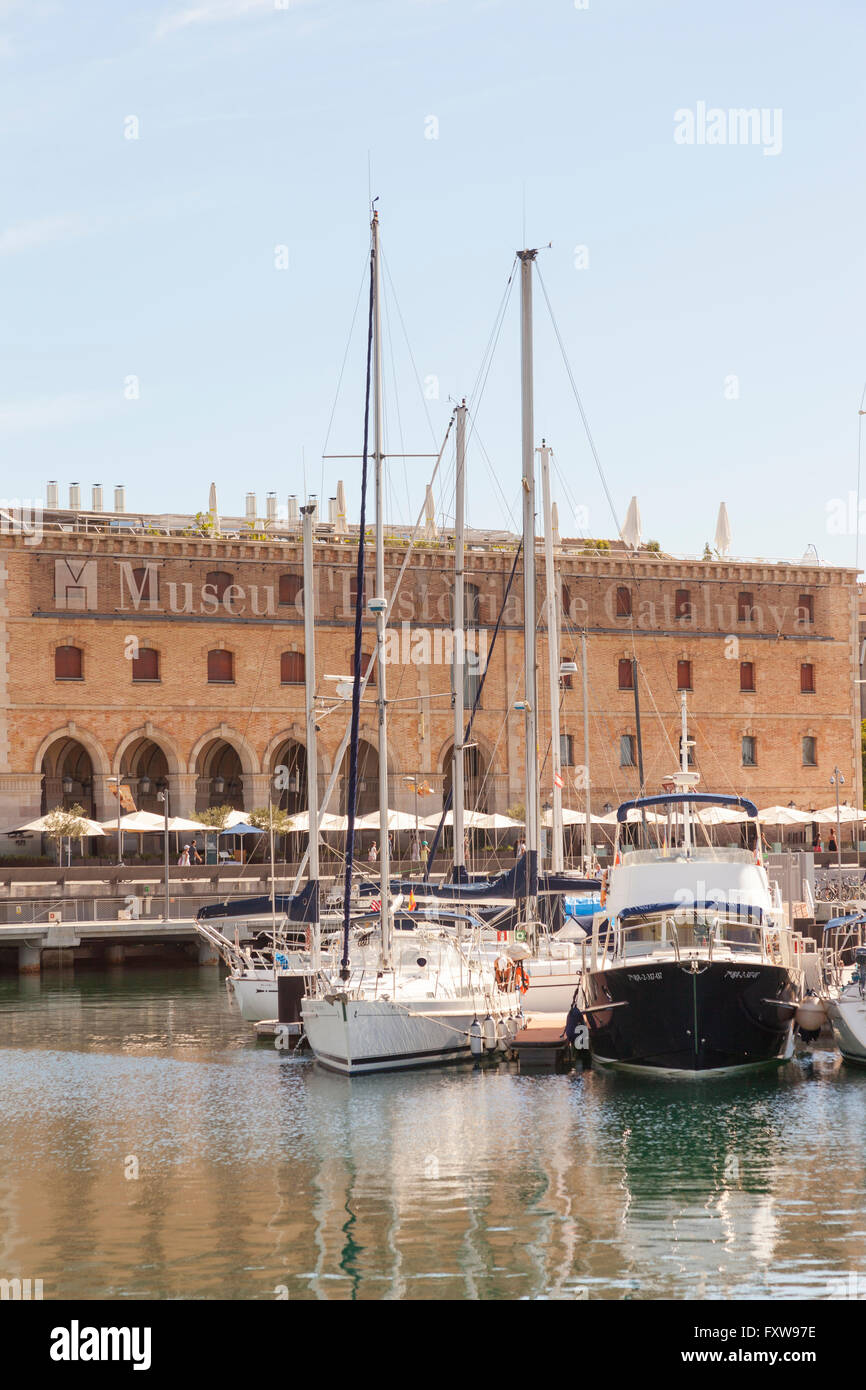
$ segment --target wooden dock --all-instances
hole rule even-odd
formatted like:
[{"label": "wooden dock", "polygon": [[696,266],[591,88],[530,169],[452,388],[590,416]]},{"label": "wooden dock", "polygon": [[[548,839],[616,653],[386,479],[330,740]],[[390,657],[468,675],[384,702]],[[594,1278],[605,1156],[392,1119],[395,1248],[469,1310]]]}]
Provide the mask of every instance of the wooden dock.
[{"label": "wooden dock", "polygon": [[515,1035],[511,1044],[519,1059],[522,1066],[548,1068],[563,1064],[573,1058],[574,1050],[565,1037],[566,1014],[536,1014],[526,1016],[526,1026]]}]

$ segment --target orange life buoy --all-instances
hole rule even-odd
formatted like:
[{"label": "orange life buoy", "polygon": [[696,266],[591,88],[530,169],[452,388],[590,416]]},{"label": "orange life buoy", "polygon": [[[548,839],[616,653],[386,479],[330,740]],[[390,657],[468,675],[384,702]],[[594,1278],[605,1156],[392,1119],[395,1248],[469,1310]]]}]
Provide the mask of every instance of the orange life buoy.
[{"label": "orange life buoy", "polygon": [[527,971],[522,963],[519,962],[515,965],[513,978],[515,987],[519,988],[520,992],[524,994],[529,990],[529,976]]},{"label": "orange life buoy", "polygon": [[500,957],[495,961],[495,978],[497,986],[500,990],[504,991],[508,989],[512,971],[511,965],[506,958]]}]

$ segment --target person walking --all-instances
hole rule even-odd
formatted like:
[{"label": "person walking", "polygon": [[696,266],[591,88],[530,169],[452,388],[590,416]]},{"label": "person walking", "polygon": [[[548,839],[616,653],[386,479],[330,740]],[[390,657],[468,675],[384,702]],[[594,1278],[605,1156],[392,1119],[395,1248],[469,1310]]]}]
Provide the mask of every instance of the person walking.
[{"label": "person walking", "polygon": [[183,848],[183,849],[178,859],[178,866],[190,866],[190,847],[187,843]]},{"label": "person walking", "polygon": [[378,849],[376,841],[374,839],[368,852],[368,862],[375,863],[378,859]]}]

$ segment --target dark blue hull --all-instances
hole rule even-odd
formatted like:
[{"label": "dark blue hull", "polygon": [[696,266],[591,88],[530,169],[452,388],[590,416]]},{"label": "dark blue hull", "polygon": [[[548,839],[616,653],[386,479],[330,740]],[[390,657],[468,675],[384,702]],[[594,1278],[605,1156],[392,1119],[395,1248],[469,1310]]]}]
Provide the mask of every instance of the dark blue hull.
[{"label": "dark blue hull", "polygon": [[586,983],[587,1020],[594,1059],[631,1070],[683,1073],[723,1072],[786,1060],[791,1051],[793,1014],[798,990],[789,970],[775,965],[737,961],[699,962],[696,973],[686,963],[646,961],[632,965],[621,965],[588,975]]}]

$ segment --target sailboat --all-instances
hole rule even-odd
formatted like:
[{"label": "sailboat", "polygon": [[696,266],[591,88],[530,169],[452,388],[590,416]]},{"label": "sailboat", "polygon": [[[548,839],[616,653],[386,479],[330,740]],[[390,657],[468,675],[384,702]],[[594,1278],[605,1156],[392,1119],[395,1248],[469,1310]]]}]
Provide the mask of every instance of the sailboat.
[{"label": "sailboat", "polygon": [[[392,903],[390,877],[386,676],[384,647],[386,608],[384,571],[382,389],[380,310],[380,255],[378,211],[373,211],[371,230],[371,281],[361,505],[356,583],[355,638],[344,903],[344,949],[338,981],[316,972],[301,1007],[304,1030],[316,1060],[326,1068],[351,1076],[462,1061],[505,1046],[510,1032],[517,1031],[519,1009],[518,972],[508,961],[496,966],[481,950],[481,923],[458,918],[454,932],[438,921],[416,920],[409,931],[399,932],[399,950],[394,940],[393,913],[401,898]],[[354,847],[361,677],[361,641],[364,586],[366,485],[371,384],[371,358],[374,431],[376,593],[368,605],[376,620],[377,713],[379,742],[379,958],[375,970],[365,963],[352,966],[350,940],[350,908]]]}]

